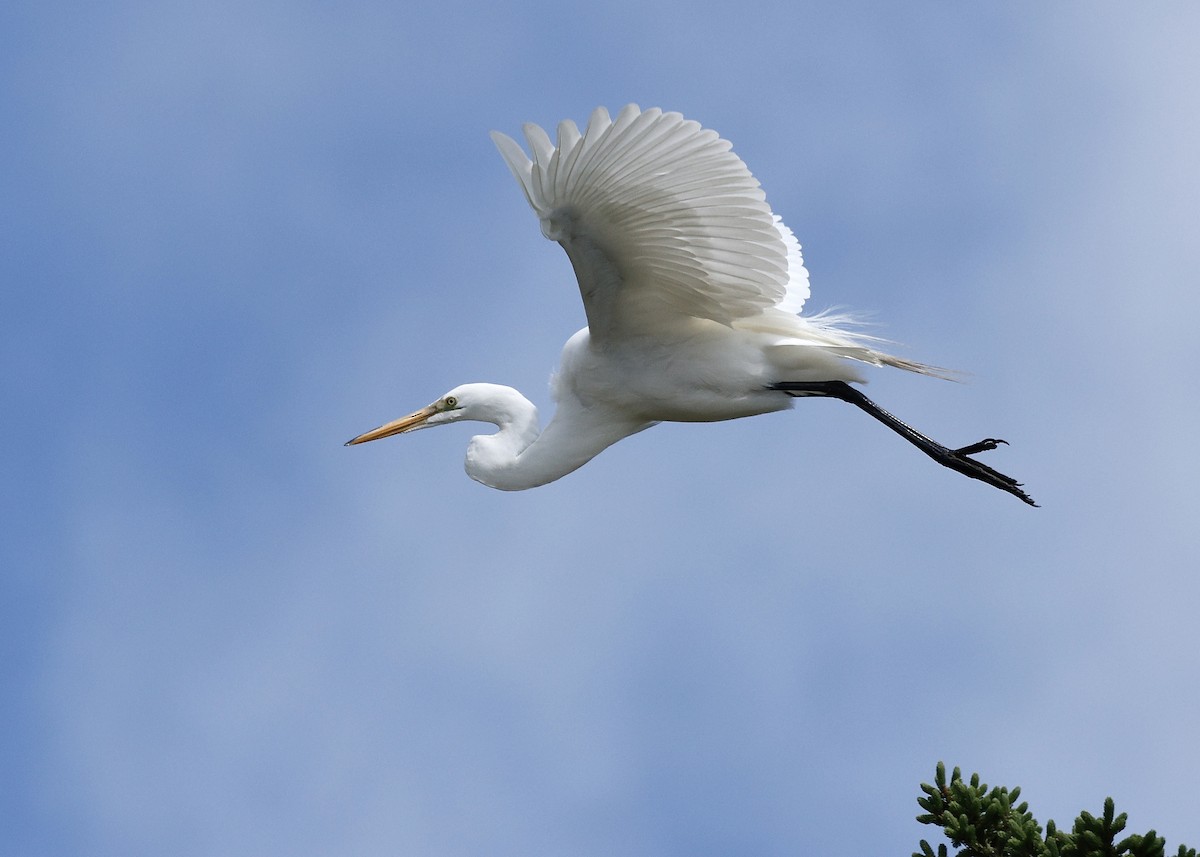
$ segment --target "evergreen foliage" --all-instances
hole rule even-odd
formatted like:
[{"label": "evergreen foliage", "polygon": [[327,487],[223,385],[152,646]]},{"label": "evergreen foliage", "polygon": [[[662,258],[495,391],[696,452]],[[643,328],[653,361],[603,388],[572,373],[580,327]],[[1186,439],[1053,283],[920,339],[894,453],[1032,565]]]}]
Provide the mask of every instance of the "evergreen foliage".
[{"label": "evergreen foliage", "polygon": [[[1118,839],[1126,824],[1126,814],[1115,815],[1113,798],[1106,798],[1102,815],[1098,817],[1085,811],[1080,814],[1069,833],[1058,829],[1052,821],[1047,821],[1045,833],[1029,811],[1027,802],[1017,803],[1021,788],[987,787],[976,773],[966,782],[956,766],[948,782],[944,763],[938,762],[934,785],[922,783],[921,790],[926,794],[917,801],[925,812],[917,816],[918,822],[940,826],[954,848],[953,857],[1126,857],[1164,857],[1165,840],[1152,829],[1143,835],[1135,834]],[[926,840],[920,840],[920,849],[912,857],[952,857],[946,845],[939,844],[936,852]],[[1197,857],[1197,850],[1180,845],[1174,857]]]}]

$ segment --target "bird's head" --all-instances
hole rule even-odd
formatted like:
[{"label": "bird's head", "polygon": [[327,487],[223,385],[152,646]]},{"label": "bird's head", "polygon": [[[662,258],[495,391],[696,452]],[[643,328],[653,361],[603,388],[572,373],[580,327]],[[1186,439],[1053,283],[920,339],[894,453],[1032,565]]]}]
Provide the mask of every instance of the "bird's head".
[{"label": "bird's head", "polygon": [[362,434],[348,441],[345,445],[354,445],[395,435],[465,420],[483,421],[501,425],[511,422],[514,416],[531,411],[536,421],[536,410],[521,394],[512,388],[494,384],[472,383],[456,387],[422,409]]},{"label": "bird's head", "polygon": [[357,436],[346,443],[347,446],[363,443],[399,434],[406,433],[450,423],[464,418],[465,414],[460,388],[456,388],[422,409]]}]

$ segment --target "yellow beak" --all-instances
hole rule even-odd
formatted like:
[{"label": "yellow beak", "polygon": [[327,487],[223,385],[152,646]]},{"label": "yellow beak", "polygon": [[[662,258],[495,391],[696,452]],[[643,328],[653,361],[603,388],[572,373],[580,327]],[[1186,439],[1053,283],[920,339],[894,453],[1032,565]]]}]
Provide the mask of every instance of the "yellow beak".
[{"label": "yellow beak", "polygon": [[430,405],[414,413],[388,423],[358,436],[348,441],[345,445],[355,445],[422,428],[427,420],[438,412],[436,405]]}]

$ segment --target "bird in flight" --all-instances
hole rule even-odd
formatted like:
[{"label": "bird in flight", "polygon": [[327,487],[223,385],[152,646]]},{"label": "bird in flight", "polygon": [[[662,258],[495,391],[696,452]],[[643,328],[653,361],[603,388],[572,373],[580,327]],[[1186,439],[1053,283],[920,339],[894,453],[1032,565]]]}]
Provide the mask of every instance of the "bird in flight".
[{"label": "bird in flight", "polygon": [[770,209],[758,182],[725,139],[678,114],[628,105],[613,119],[603,107],[595,110],[582,134],[571,120],[559,123],[556,143],[537,124],[523,126],[533,159],[513,139],[495,131],[491,136],[538,218],[544,235],[564,247],[577,277],[588,325],[568,339],[550,387],[558,409],[542,431],[536,407],[517,390],[496,384],[470,383],[456,387],[422,409],[353,438],[347,446],[463,420],[492,423],[499,431],[471,438],[464,463],[469,477],[493,488],[514,491],[544,485],[574,471],[613,443],[662,422],[711,422],[790,409],[796,398],[827,397],[849,402],[888,427],[938,463],[1036,505],[1019,483],[973,457],[1006,442],[992,437],[956,449],[943,446],[882,409],[850,384],[863,382],[859,365],[887,366],[944,378],[948,372],[879,351],[879,341],[854,329],[850,318],[832,314],[800,315],[810,287],[797,238]]}]

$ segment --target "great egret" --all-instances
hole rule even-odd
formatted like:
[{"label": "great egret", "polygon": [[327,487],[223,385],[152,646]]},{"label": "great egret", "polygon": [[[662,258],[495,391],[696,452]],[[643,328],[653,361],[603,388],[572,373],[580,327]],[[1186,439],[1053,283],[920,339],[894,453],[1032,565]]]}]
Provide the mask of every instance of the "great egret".
[{"label": "great egret", "polygon": [[512,139],[495,131],[491,136],[539,219],[543,234],[564,247],[578,280],[588,324],[568,340],[551,386],[558,410],[542,432],[535,406],[512,387],[475,383],[456,387],[423,409],[351,439],[349,445],[465,420],[493,423],[499,432],[470,439],[465,465],[468,476],[494,489],[521,490],[549,483],[575,470],[615,442],[664,421],[707,423],[789,409],[796,397],[834,397],[860,407],[942,465],[1034,503],[1017,482],[970,457],[1005,442],[990,438],[956,449],[944,447],[883,410],[849,384],[862,381],[855,362],[945,377],[944,371],[876,350],[877,340],[848,328],[849,318],[828,314],[798,315],[810,289],[798,241],[767,204],[759,184],[725,139],[678,114],[628,105],[613,120],[602,107],[594,111],[583,134],[571,120],[559,123],[556,146],[539,125],[523,126],[534,160]]}]

